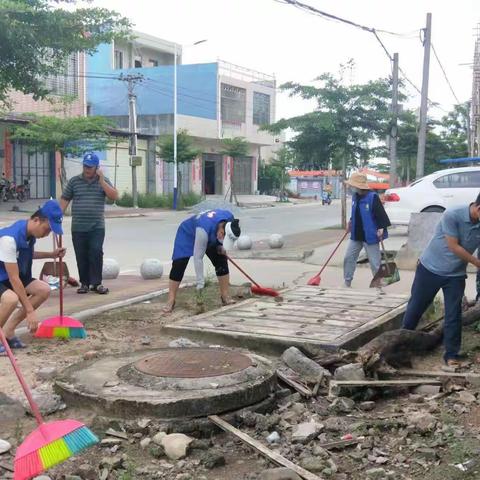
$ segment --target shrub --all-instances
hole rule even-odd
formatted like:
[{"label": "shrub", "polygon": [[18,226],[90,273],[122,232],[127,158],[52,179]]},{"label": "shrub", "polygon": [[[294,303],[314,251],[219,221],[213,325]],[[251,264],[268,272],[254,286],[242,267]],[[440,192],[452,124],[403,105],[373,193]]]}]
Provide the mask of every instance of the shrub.
[{"label": "shrub", "polygon": [[[139,208],[173,208],[173,194],[163,195],[159,195],[151,193],[138,194],[138,204]],[[199,195],[192,192],[188,192],[180,197],[178,203],[178,208],[185,208],[199,203],[203,198]],[[133,198],[131,194],[124,192],[120,198],[116,202],[117,206],[128,208],[133,207]]]}]

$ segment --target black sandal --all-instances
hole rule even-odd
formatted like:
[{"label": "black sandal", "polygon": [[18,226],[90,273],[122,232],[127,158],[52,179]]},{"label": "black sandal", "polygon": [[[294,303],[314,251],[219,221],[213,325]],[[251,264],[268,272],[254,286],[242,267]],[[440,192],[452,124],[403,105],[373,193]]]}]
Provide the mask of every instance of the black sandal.
[{"label": "black sandal", "polygon": [[106,287],[102,285],[91,286],[91,291],[95,292],[99,294],[107,294],[109,293],[109,289]]},{"label": "black sandal", "polygon": [[83,283],[80,288],[77,289],[77,293],[80,294],[85,294],[89,292],[89,287],[87,285],[83,285]]}]

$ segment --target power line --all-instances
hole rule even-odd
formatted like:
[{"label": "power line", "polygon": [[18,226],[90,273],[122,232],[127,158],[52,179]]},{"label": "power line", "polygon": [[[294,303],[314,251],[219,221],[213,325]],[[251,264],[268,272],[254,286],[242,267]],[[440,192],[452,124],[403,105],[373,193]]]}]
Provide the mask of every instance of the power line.
[{"label": "power line", "polygon": [[371,33],[375,32],[375,31],[401,37],[407,36],[406,35],[395,32],[390,31],[366,26],[344,18],[334,15],[318,9],[307,4],[305,4],[296,0],[275,0],[276,2],[294,6],[311,14],[323,17],[326,19],[335,21],[349,25]]},{"label": "power line", "polygon": [[[406,37],[406,35],[362,25],[347,19],[333,15],[306,4],[300,2],[296,0],[275,0],[276,2],[293,6],[314,15],[330,20],[334,20],[355,27],[372,34],[390,61],[393,62],[393,57],[388,50],[378,34],[383,33],[393,35],[400,37]],[[399,70],[405,80],[421,95],[421,91],[409,77],[408,77],[403,69],[399,67]],[[428,99],[430,106],[434,107],[446,112],[438,103]]]},{"label": "power line", "polygon": [[441,69],[445,79],[449,87],[449,88],[457,103],[457,104],[461,103],[458,98],[447,75],[445,70],[441,62],[434,46],[432,42],[431,46],[435,57]]}]

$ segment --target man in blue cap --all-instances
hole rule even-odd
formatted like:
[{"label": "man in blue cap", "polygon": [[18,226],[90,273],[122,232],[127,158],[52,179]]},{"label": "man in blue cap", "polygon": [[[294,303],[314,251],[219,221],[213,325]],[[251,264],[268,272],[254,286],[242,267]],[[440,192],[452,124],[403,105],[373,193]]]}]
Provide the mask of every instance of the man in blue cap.
[{"label": "man in blue cap", "polygon": [[[3,330],[11,349],[24,348],[25,346],[15,334],[16,327],[25,319],[30,332],[34,333],[38,327],[37,308],[49,298],[50,288],[47,283],[33,278],[32,273],[32,259],[40,259],[64,257],[65,249],[58,248],[51,252],[38,252],[34,250],[36,239],[48,236],[52,230],[57,235],[63,234],[62,226],[63,212],[57,200],[49,200],[27,220],[20,220],[5,228],[0,229],[0,326]],[[19,301],[22,306],[16,313],[12,315],[17,306]],[[0,354],[5,352],[4,346],[0,344]]]},{"label": "man in blue cap", "polygon": [[102,285],[103,255],[103,245],[105,237],[105,198],[114,201],[118,199],[118,193],[99,167],[99,157],[94,153],[87,153],[83,159],[83,169],[82,174],[72,177],[69,181],[63,192],[60,203],[64,212],[72,200],[72,238],[81,285],[76,293],[85,294],[90,290],[100,294],[107,294],[109,289]]}]

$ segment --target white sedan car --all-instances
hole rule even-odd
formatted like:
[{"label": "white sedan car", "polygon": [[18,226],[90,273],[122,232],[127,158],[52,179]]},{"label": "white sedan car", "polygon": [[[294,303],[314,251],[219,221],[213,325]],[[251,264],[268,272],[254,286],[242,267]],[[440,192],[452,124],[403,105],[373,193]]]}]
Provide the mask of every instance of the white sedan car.
[{"label": "white sedan car", "polygon": [[475,200],[480,192],[480,167],[464,167],[441,170],[426,176],[405,187],[390,189],[386,191],[384,198],[384,205],[392,225],[408,225],[411,213],[426,212],[442,212],[447,208],[469,204]]}]

